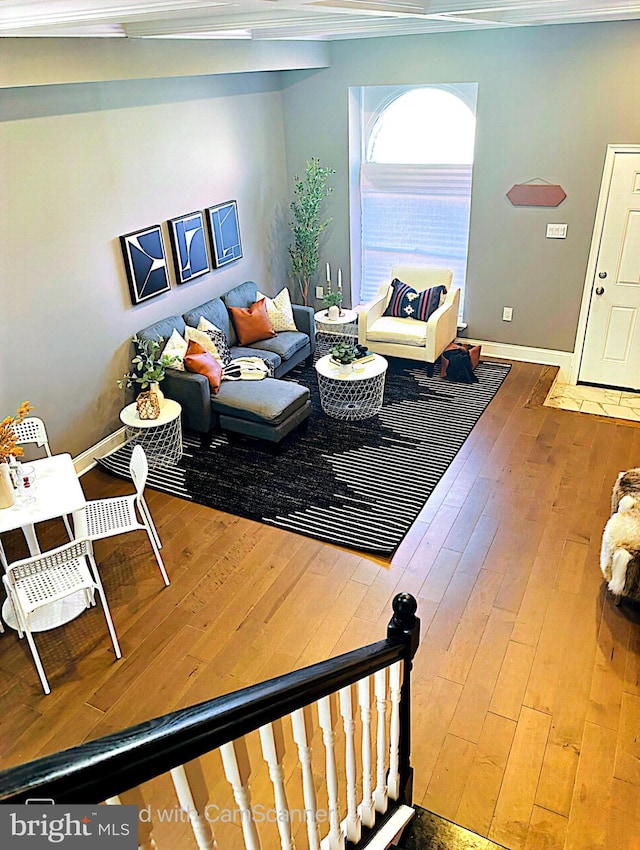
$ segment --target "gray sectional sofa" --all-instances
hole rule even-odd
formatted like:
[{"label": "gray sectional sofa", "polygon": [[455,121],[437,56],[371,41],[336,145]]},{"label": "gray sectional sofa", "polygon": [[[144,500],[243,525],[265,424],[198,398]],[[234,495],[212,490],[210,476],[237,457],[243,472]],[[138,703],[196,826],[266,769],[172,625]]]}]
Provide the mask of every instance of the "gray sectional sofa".
[{"label": "gray sectional sofa", "polygon": [[257,285],[251,281],[246,281],[219,298],[214,298],[188,311],[182,316],[171,316],[138,332],[140,339],[168,340],[174,329],[184,336],[186,324],[196,328],[202,315],[224,332],[233,357],[258,356],[272,365],[274,377],[258,381],[223,381],[217,394],[212,396],[207,378],[197,373],[167,369],[162,388],[164,395],[179,402],[183,409],[183,427],[206,435],[216,428],[276,442],[309,417],[311,409],[309,390],[297,382],[277,380],[306,359],[312,358],[315,348],[314,312],[311,307],[292,305],[297,332],[291,331],[279,332],[276,337],[253,343],[250,347],[240,347],[226,306],[247,307],[256,301]]}]

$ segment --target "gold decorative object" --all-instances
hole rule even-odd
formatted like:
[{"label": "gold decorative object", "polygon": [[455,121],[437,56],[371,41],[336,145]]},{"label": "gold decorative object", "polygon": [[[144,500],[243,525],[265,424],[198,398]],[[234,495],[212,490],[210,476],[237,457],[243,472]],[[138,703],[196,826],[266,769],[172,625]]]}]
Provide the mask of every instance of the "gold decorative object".
[{"label": "gold decorative object", "polygon": [[160,414],[160,406],[158,398],[156,394],[148,391],[144,391],[139,394],[136,400],[137,411],[140,419],[147,420],[157,419]]}]

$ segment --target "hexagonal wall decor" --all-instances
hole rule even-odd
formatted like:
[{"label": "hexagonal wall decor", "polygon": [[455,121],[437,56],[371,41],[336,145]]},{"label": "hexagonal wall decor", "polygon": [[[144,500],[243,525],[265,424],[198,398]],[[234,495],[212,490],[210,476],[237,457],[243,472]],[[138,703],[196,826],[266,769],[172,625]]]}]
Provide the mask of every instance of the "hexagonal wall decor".
[{"label": "hexagonal wall decor", "polygon": [[523,183],[521,184],[514,184],[506,194],[512,205],[517,206],[537,206],[556,207],[566,198],[566,194],[560,185],[547,183]]}]

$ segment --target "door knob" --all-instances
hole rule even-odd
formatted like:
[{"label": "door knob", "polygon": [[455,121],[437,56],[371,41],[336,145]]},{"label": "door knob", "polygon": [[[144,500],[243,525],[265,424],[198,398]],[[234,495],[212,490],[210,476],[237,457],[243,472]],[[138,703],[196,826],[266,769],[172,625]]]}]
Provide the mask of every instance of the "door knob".
[{"label": "door knob", "polygon": [[604,288],[600,286],[595,289],[595,294],[600,296],[601,295],[605,292]]},{"label": "door knob", "polygon": [[601,279],[606,279],[607,275],[607,272],[601,271],[600,273],[599,271],[598,277]]}]

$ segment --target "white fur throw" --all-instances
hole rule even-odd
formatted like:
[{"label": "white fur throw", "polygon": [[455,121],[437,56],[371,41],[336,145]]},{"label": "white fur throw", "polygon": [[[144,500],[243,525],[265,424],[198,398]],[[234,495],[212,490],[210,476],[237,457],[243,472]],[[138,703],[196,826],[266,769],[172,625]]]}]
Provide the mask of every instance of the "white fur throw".
[{"label": "white fur throw", "polygon": [[627,581],[627,569],[629,564],[640,552],[640,490],[637,486],[640,482],[640,469],[634,469],[619,475],[612,494],[612,508],[614,512],[606,524],[603,534],[600,561],[600,565],[603,576],[608,582],[608,588],[616,596],[622,595]]}]

